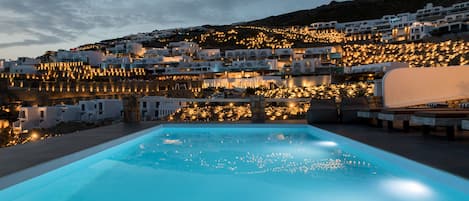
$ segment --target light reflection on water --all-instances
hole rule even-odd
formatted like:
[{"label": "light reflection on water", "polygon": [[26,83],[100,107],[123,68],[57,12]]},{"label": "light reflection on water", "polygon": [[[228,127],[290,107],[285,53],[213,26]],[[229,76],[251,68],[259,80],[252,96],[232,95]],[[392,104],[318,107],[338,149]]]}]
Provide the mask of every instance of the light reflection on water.
[{"label": "light reflection on water", "polygon": [[237,135],[220,135],[216,136],[199,134],[167,134],[157,136],[150,141],[139,144],[133,155],[127,155],[115,159],[123,162],[147,166],[152,168],[195,172],[207,174],[228,174],[235,175],[246,174],[250,175],[257,174],[271,174],[295,176],[308,175],[313,177],[319,174],[339,174],[354,176],[358,174],[365,175],[375,175],[379,170],[369,162],[362,160],[351,154],[342,151],[335,142],[320,140],[305,134],[290,135],[282,133],[243,136]]}]

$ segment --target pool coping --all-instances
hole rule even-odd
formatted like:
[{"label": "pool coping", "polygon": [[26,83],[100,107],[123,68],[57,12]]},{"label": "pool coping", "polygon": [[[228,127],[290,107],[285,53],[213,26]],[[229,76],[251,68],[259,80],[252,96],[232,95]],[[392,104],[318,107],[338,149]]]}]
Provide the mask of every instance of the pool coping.
[{"label": "pool coping", "polygon": [[305,124],[160,124],[160,125],[142,130],[135,133],[112,140],[77,152],[54,159],[5,176],[0,178],[0,191],[59,168],[93,155],[105,150],[119,145],[145,135],[152,131],[162,129],[166,127],[177,128],[220,128],[225,127],[250,128],[304,128],[319,131],[321,136],[327,135],[329,139],[337,140],[341,143],[356,149],[361,152],[372,150],[371,156],[379,157],[389,163],[396,163],[400,166],[405,166],[406,170],[417,172],[421,175],[434,178],[439,182],[469,194],[468,190],[464,188],[465,184],[469,184],[469,180],[444,171],[423,164],[404,157],[363,143],[317,127]]},{"label": "pool coping", "polygon": [[406,170],[414,172],[418,172],[420,175],[436,179],[437,182],[442,183],[451,187],[459,190],[469,195],[469,189],[465,188],[465,187],[469,186],[469,180],[467,179],[443,170],[432,167],[405,157],[392,152],[389,152],[347,137],[313,126],[311,126],[311,129],[321,131],[330,135],[329,137],[333,139],[346,142],[345,146],[350,146],[358,151],[362,153],[365,151],[373,151],[369,153],[364,153],[376,157],[381,157],[379,158],[387,163],[394,163],[399,165],[397,166],[404,166]]},{"label": "pool coping", "polygon": [[128,135],[94,146],[84,149],[80,151],[57,158],[13,173],[0,178],[0,190],[2,190],[20,183],[36,177],[59,168],[93,155],[112,147],[116,146],[144,135],[148,132],[154,130],[158,129],[163,125],[159,125],[154,127],[145,129],[132,134]]}]

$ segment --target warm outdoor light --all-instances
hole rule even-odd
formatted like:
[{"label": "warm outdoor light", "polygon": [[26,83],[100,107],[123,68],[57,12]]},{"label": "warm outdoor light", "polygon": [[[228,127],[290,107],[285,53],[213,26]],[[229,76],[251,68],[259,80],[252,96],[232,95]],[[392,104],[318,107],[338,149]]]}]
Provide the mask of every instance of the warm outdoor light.
[{"label": "warm outdoor light", "polygon": [[34,131],[30,134],[30,137],[33,142],[34,141],[38,140],[40,137],[39,133],[38,133]]}]

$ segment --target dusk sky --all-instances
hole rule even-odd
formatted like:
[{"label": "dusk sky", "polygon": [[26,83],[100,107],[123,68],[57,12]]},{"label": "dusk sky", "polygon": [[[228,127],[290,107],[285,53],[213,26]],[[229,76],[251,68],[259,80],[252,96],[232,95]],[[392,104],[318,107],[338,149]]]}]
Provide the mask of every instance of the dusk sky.
[{"label": "dusk sky", "polygon": [[207,24],[229,24],[242,21],[257,19],[303,9],[309,9],[330,2],[330,0],[239,0],[231,1],[217,0],[82,0],[0,0],[0,40],[0,58],[15,59],[20,56],[36,57],[48,50],[67,49],[85,44],[141,32],[149,32],[156,29],[162,29],[195,26]]}]

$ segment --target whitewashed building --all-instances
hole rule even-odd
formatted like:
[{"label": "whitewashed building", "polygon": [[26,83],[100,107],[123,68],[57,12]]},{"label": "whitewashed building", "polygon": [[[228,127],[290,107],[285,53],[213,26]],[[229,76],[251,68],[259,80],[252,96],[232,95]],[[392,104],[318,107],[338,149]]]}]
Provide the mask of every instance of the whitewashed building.
[{"label": "whitewashed building", "polygon": [[96,99],[98,100],[79,101],[79,103],[81,114],[81,121],[86,122],[93,123],[97,121],[110,120],[118,120],[122,118],[123,104],[121,100],[115,99]]},{"label": "whitewashed building", "polygon": [[109,48],[109,51],[116,55],[123,54],[131,54],[139,56],[143,56],[145,52],[145,50],[142,45],[142,44],[139,43],[130,42],[126,43],[118,44],[111,48]]},{"label": "whitewashed building", "polygon": [[419,21],[432,21],[443,18],[446,12],[446,10],[444,7],[440,6],[438,6],[434,7],[432,3],[428,3],[424,8],[417,10],[416,15],[416,19]]},{"label": "whitewashed building", "polygon": [[387,62],[385,63],[381,63],[365,65],[362,65],[350,67],[344,67],[344,73],[347,74],[352,74],[371,73],[385,73],[394,69],[403,68],[409,68],[409,64],[408,63],[398,62]]},{"label": "whitewashed building", "polygon": [[221,59],[221,54],[220,49],[205,49],[198,51],[197,56],[197,58],[200,60],[204,60],[208,61],[217,60]]},{"label": "whitewashed building", "polygon": [[294,55],[294,50],[291,48],[282,48],[280,49],[276,49],[275,52],[275,57],[276,55],[279,60],[292,60],[292,59]]},{"label": "whitewashed building", "polygon": [[160,120],[168,116],[173,113],[180,108],[185,106],[185,103],[180,101],[177,99],[168,98],[161,96],[147,96],[140,99],[140,113],[142,116],[141,120],[145,121],[149,121]]},{"label": "whitewashed building", "polygon": [[197,43],[191,42],[181,41],[179,42],[172,42],[168,44],[168,46],[171,50],[172,55],[175,56],[187,55],[190,56],[195,56],[196,54],[200,49],[199,45]]},{"label": "whitewashed building", "polygon": [[101,68],[131,68],[131,64],[133,63],[133,59],[129,57],[121,57],[111,56],[107,56],[102,62],[101,64]]},{"label": "whitewashed building", "polygon": [[311,74],[315,72],[316,67],[322,66],[321,65],[321,60],[317,58],[312,58],[314,59],[309,59],[297,60],[293,61],[291,65],[291,74],[296,75],[300,75]]},{"label": "whitewashed building", "polygon": [[339,24],[337,21],[332,21],[328,22],[322,22],[312,23],[310,26],[310,28],[314,30],[329,29],[337,29]]},{"label": "whitewashed building", "polygon": [[436,28],[434,24],[429,22],[414,22],[410,27],[409,39],[410,41],[421,40],[427,37],[431,36],[430,32],[436,29],[434,28]]},{"label": "whitewashed building", "polygon": [[104,59],[104,55],[102,52],[96,51],[74,51],[58,50],[56,58],[57,62],[82,62],[87,63],[92,66],[95,67],[100,66],[101,63]]},{"label": "whitewashed building", "polygon": [[225,53],[225,59],[234,60],[260,60],[270,58],[274,55],[273,54],[272,49],[238,49],[234,50],[226,50]]},{"label": "whitewashed building", "polygon": [[171,56],[171,50],[167,48],[149,48],[151,49],[146,49],[146,51],[144,55],[145,58],[164,57],[168,57]]},{"label": "whitewashed building", "polygon": [[32,129],[37,129],[35,128],[44,129],[51,128],[61,123],[68,122],[77,122],[81,121],[80,114],[80,110],[79,106],[73,105],[56,105],[58,106],[38,107],[37,106],[31,107],[22,107],[19,112],[18,121],[13,124],[15,134],[16,133],[21,133],[26,132]]},{"label": "whitewashed building", "polygon": [[276,60],[271,60],[268,59],[264,60],[251,60],[233,61],[230,67],[229,65],[228,68],[231,71],[246,71],[265,70],[277,70],[277,64]]},{"label": "whitewashed building", "polygon": [[239,89],[254,88],[263,87],[267,87],[269,88],[271,84],[274,84],[280,87],[283,83],[282,79],[278,76],[256,76],[258,77],[244,78],[226,78],[208,79],[204,79],[203,84],[203,88],[216,88]]},{"label": "whitewashed building", "polygon": [[31,58],[23,57],[19,57],[17,61],[13,62],[9,62],[9,72],[13,74],[33,74],[37,73],[37,69],[36,67],[39,63],[39,61],[35,59]]}]

